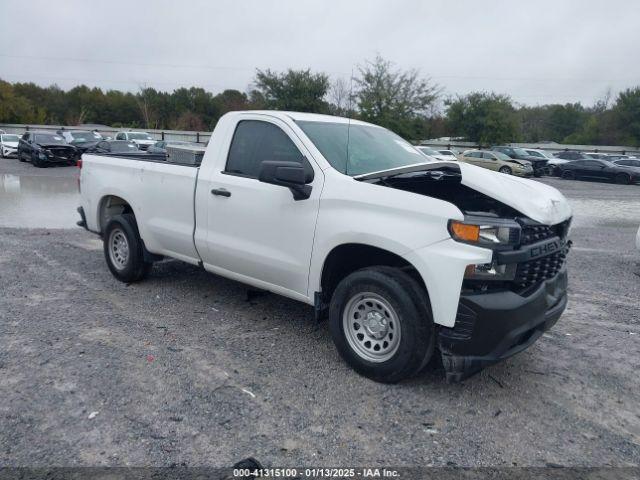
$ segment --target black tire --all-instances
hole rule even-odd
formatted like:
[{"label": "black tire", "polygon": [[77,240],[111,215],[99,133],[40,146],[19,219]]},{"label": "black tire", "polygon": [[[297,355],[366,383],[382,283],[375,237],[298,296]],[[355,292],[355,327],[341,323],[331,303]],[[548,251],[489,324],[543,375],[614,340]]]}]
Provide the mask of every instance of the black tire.
[{"label": "black tire", "polygon": [[628,174],[624,173],[617,173],[615,177],[615,181],[618,185],[619,184],[627,185],[631,183],[631,178]]},{"label": "black tire", "polygon": [[[417,374],[429,363],[435,348],[435,330],[427,294],[417,281],[404,272],[396,268],[381,266],[363,268],[347,276],[339,283],[332,296],[329,311],[329,324],[332,337],[338,351],[345,361],[360,374],[378,382],[393,383],[409,378]],[[368,294],[372,294],[384,299],[393,310],[393,318],[397,319],[399,331],[396,350],[391,357],[382,361],[371,361],[365,358],[352,347],[344,328],[345,320],[345,310],[361,293],[363,299]]]},{"label": "black tire", "polygon": [[[133,214],[122,214],[114,217],[108,222],[104,232],[103,241],[103,249],[106,261],[109,269],[116,279],[126,283],[131,283],[139,281],[146,277],[152,266],[152,262],[146,262],[144,259],[144,249],[135,218]],[[116,253],[112,253],[111,243],[123,237],[127,245],[127,252],[126,259],[121,263],[117,263],[117,258],[125,258],[121,255],[118,257]]]},{"label": "black tire", "polygon": [[23,154],[19,149],[18,151],[18,160],[21,162],[26,162],[26,160],[24,158]]},{"label": "black tire", "polygon": [[569,170],[565,170],[561,172],[561,178],[568,180],[575,180],[576,178],[575,173]]},{"label": "black tire", "polygon": [[542,176],[542,171],[540,170],[535,170],[534,173],[534,177],[537,178],[543,177]]},{"label": "black tire", "polygon": [[42,168],[45,166],[43,162],[38,158],[38,154],[33,152],[32,151],[31,158],[31,162],[33,166],[38,168]]},{"label": "black tire", "polygon": [[512,173],[513,173],[511,168],[507,166],[502,166],[504,167],[500,167],[499,172],[505,174],[512,175]]}]

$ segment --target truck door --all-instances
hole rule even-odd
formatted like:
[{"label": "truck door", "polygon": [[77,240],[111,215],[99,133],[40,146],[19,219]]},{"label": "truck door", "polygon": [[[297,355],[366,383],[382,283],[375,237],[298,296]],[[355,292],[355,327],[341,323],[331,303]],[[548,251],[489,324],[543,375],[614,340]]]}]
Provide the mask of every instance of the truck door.
[{"label": "truck door", "polygon": [[[307,297],[308,276],[315,228],[323,179],[322,171],[311,159],[310,154],[296,135],[283,121],[256,114],[255,119],[246,116],[235,125],[224,168],[215,168],[207,181],[202,179],[197,188],[208,188],[206,251],[199,251],[207,269],[267,289],[292,296]],[[311,198],[295,201],[289,188],[260,182],[258,177],[262,161],[290,161],[302,163],[313,178]]]}]

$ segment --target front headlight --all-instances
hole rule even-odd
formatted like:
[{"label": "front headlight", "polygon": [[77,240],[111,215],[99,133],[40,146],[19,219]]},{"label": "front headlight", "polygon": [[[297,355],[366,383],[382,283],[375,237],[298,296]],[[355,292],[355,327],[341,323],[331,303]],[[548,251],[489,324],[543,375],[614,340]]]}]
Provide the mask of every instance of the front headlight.
[{"label": "front headlight", "polygon": [[[493,218],[466,217],[464,221],[450,220],[448,225],[451,236],[456,241],[494,250],[502,250],[511,248],[520,243],[521,229],[519,224],[512,220]],[[516,264],[499,264],[494,260],[486,264],[471,264],[466,267],[464,276],[465,280],[487,280],[506,281],[515,279],[516,269]]]},{"label": "front headlight", "polygon": [[508,220],[494,219],[482,219],[469,217],[464,221],[450,220],[448,226],[450,234],[454,240],[461,242],[489,248],[513,245],[519,244],[521,228],[517,223]]}]

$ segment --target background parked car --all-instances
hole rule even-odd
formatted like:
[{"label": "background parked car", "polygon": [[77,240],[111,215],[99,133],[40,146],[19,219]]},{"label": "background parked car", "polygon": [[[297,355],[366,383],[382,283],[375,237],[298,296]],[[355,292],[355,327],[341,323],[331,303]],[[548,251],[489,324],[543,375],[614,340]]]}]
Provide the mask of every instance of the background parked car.
[{"label": "background parked car", "polygon": [[586,152],[585,155],[590,158],[595,159],[599,159],[606,160],[610,159],[608,154],[595,152]]},{"label": "background parked car", "polygon": [[68,143],[73,145],[83,152],[94,146],[103,139],[102,135],[96,131],[78,130],[63,130],[57,132],[62,136],[63,136]]},{"label": "background parked car", "polygon": [[426,146],[418,146],[417,149],[423,153],[429,156],[438,160],[442,160],[447,161],[452,160],[451,158],[446,156],[442,154],[438,151],[430,147]]},{"label": "background parked car", "polygon": [[152,145],[148,147],[147,152],[150,153],[161,154],[166,153],[166,147],[169,145],[188,145],[190,142],[180,141],[173,141],[171,140],[167,141],[159,141]]},{"label": "background parked car", "polygon": [[88,149],[85,153],[97,153],[101,154],[116,153],[122,154],[123,153],[143,153],[138,147],[138,145],[132,141],[108,140],[104,140],[99,142],[94,146]]},{"label": "background parked car", "polygon": [[66,164],[70,165],[75,164],[80,155],[79,149],[67,143],[62,136],[48,132],[27,132],[19,139],[17,154],[20,161],[30,161],[36,167],[44,167],[50,164]]},{"label": "background parked car", "polygon": [[19,135],[2,133],[0,136],[0,158],[17,157],[17,150],[20,138]]},{"label": "background parked car", "polygon": [[533,168],[535,177],[539,177],[545,174],[549,174],[550,172],[547,167],[548,160],[537,156],[530,155],[525,149],[521,148],[505,146],[495,146],[491,148],[491,150],[503,153],[513,159],[529,161]]},{"label": "background parked car", "polygon": [[614,181],[620,184],[628,184],[637,182],[640,178],[640,168],[620,166],[609,161],[596,159],[582,159],[568,162],[560,166],[561,172],[561,177],[565,179],[585,179],[607,181]]},{"label": "background parked car", "polygon": [[640,159],[629,158],[629,159],[614,160],[613,163],[620,166],[635,167],[640,167]]},{"label": "background parked car", "polygon": [[458,154],[452,150],[449,150],[445,149],[443,150],[436,150],[441,154],[445,156],[449,157],[448,160],[457,160],[458,158]]},{"label": "background parked car", "polygon": [[592,159],[583,152],[570,150],[561,151],[556,153],[555,156],[556,158],[569,161],[580,160],[590,160]]},{"label": "background parked car", "polygon": [[525,160],[519,160],[513,159],[505,154],[497,151],[491,151],[471,150],[463,153],[459,160],[471,164],[506,174],[511,174],[523,177],[531,177],[534,173],[531,163]]},{"label": "background parked car", "polygon": [[610,154],[608,159],[611,160],[619,160],[628,159],[639,158],[634,155],[612,154]]},{"label": "background parked car", "polygon": [[142,150],[146,150],[157,141],[148,133],[146,132],[118,132],[115,137],[115,140],[132,141],[137,144],[138,148]]}]

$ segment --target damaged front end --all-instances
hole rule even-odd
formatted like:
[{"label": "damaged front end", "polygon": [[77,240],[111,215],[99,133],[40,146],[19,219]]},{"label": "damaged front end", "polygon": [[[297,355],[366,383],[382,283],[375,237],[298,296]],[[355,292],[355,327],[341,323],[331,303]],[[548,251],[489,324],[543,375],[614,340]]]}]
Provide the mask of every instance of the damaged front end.
[{"label": "damaged front end", "polygon": [[480,265],[469,265],[465,271],[455,323],[452,327],[438,325],[438,343],[448,381],[459,381],[479,371],[484,367],[509,357],[527,348],[556,323],[567,304],[567,279],[566,258],[571,245],[569,238],[571,216],[568,204],[558,191],[537,182],[518,179],[458,163],[433,163],[422,167],[412,166],[388,175],[374,174],[363,180],[389,187],[444,200],[457,206],[464,215],[464,221],[449,221],[449,230],[453,240],[492,250],[491,262]]}]

